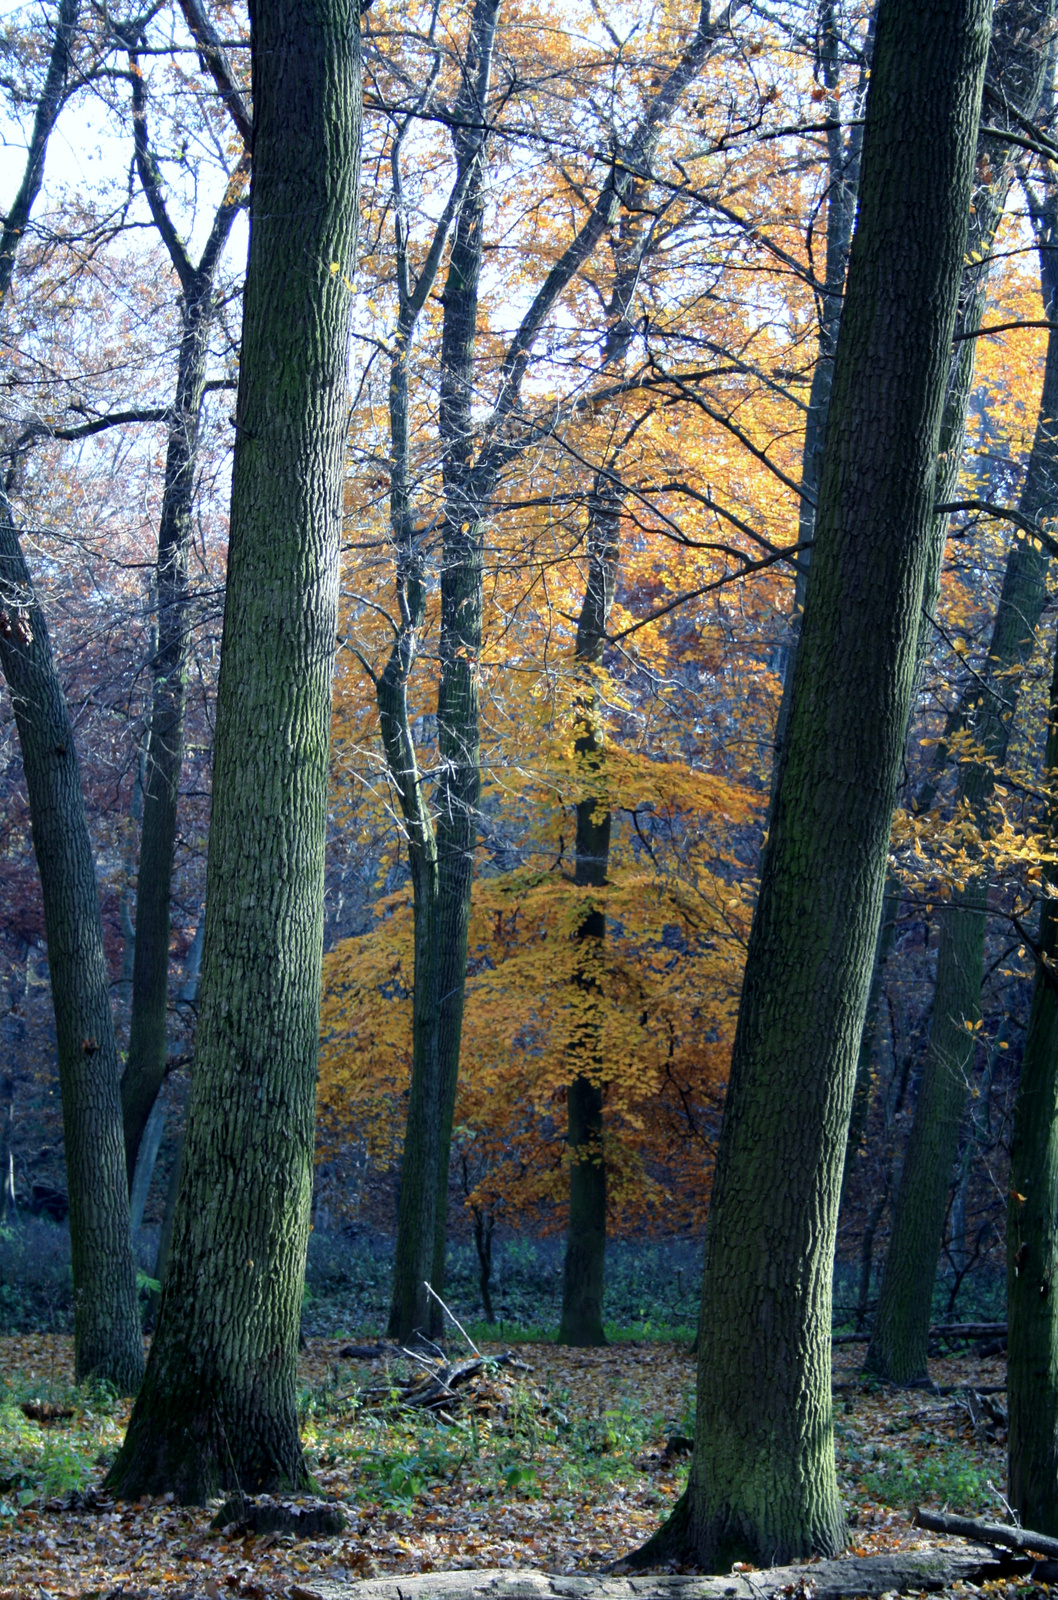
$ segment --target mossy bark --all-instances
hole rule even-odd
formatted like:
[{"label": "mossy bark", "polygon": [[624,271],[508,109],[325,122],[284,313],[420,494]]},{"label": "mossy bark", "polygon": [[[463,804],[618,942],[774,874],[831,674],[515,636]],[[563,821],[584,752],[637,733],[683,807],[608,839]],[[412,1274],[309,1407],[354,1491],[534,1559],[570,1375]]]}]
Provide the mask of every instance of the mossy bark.
[{"label": "mossy bark", "polygon": [[688,1487],[672,1518],[637,1558],[683,1557],[711,1571],[726,1571],[735,1557],[762,1564],[841,1549],[846,1529],[835,1473],[830,1380],[831,1284],[841,1174],[881,905],[892,810],[916,672],[920,611],[931,553],[936,458],[967,225],[991,8],[986,0],[881,0],[867,109],[857,229],[853,241],[825,445],[812,564],[794,678],[789,726],[750,941],[707,1231],[700,1324],[695,1446]]},{"label": "mossy bark", "polygon": [[323,872],[333,659],[336,636],[351,273],[354,267],[360,127],[359,13],[355,0],[256,0],[251,31],[255,140],[226,603],[218,704],[199,1026],[181,1178],[160,1310],[146,1377],[108,1485],[121,1498],[166,1492],[194,1504],[218,1493],[306,1487],[296,1409],[296,1358],[311,1189],[323,910]]}]

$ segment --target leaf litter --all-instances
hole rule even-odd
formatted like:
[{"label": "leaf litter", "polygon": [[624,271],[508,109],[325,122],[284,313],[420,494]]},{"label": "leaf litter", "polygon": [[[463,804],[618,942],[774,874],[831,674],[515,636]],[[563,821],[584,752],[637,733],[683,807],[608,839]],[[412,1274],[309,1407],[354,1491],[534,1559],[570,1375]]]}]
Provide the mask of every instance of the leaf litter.
[{"label": "leaf litter", "polygon": [[[71,1386],[72,1341],[57,1335],[27,1335],[0,1339],[0,1600],[46,1595],[62,1600],[108,1600],[293,1597],[319,1579],[338,1580],[454,1569],[529,1568],[560,1574],[596,1572],[640,1545],[664,1518],[685,1484],[693,1424],[694,1359],[682,1344],[618,1344],[602,1350],[572,1350],[551,1345],[485,1346],[474,1360],[411,1358],[390,1346],[350,1347],[337,1340],[312,1340],[298,1362],[304,1445],[318,1494],[288,1500],[294,1527],[322,1525],[304,1513],[328,1501],[345,1528],[330,1537],[254,1531],[253,1501],[215,1528],[221,1501],[200,1509],[178,1507],[165,1497],[115,1505],[99,1488],[123,1434],[130,1404],[99,1390]],[[852,1552],[860,1556],[939,1542],[908,1522],[917,1502],[974,1515],[1004,1515],[1005,1404],[1002,1360],[948,1359],[930,1364],[935,1390],[894,1391],[860,1381],[853,1352],[835,1351],[835,1428],[839,1479],[848,1509]],[[259,1526],[283,1525],[284,1518],[263,1507]]]}]

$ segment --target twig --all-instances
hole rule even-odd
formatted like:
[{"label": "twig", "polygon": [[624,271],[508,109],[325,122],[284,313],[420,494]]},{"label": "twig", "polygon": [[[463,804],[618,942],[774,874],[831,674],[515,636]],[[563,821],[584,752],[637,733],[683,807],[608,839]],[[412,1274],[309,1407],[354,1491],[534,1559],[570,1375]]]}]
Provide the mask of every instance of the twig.
[{"label": "twig", "polygon": [[480,1359],[484,1359],[480,1351],[461,1324],[442,1299],[433,1289],[428,1281],[424,1279],[424,1285],[428,1293],[441,1307],[443,1311],[460,1332],[475,1355]]}]

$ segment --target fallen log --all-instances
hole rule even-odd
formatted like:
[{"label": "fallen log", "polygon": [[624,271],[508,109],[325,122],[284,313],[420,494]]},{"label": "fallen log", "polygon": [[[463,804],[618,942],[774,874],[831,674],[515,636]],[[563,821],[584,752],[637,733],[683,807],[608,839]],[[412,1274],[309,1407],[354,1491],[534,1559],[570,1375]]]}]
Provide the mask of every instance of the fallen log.
[{"label": "fallen log", "polygon": [[1004,1321],[993,1323],[952,1323],[937,1325],[930,1329],[930,1337],[961,1337],[972,1339],[1007,1336],[1007,1325]]},{"label": "fallen log", "polygon": [[[948,1323],[933,1326],[929,1330],[930,1340],[941,1338],[948,1339],[963,1338],[970,1340],[994,1338],[1005,1338],[1007,1334],[1007,1323]],[[832,1344],[839,1345],[869,1343],[871,1335],[858,1333],[832,1335]]]},{"label": "fallen log", "polygon": [[993,1549],[937,1548],[894,1552],[712,1577],[676,1575],[550,1575],[531,1570],[492,1570],[437,1572],[341,1582],[307,1575],[288,1591],[292,1600],[850,1600],[857,1596],[873,1597],[895,1592],[940,1590],[957,1581],[978,1582],[1002,1577],[1008,1569]]},{"label": "fallen log", "polygon": [[981,1544],[1004,1547],[1017,1552],[1034,1553],[1058,1559],[1058,1538],[1004,1524],[991,1523],[917,1508],[912,1519],[912,1525],[931,1531],[952,1534]]}]

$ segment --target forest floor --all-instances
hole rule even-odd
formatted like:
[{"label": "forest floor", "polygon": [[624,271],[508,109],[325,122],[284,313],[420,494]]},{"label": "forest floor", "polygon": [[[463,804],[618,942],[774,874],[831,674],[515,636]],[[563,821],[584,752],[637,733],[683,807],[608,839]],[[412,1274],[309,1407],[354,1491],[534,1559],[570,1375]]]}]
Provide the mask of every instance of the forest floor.
[{"label": "forest floor", "polygon": [[[324,1539],[222,1534],[210,1530],[212,1508],[191,1511],[158,1500],[115,1506],[95,1493],[120,1441],[129,1407],[105,1393],[71,1386],[72,1341],[56,1334],[0,1338],[0,1600],[50,1596],[81,1600],[240,1596],[255,1600],[310,1589],[312,1581],[465,1568],[528,1568],[560,1574],[595,1572],[637,1546],[656,1528],[683,1487],[693,1415],[694,1362],[684,1345],[620,1343],[596,1352],[520,1343],[511,1352],[529,1370],[501,1367],[478,1376],[441,1415],[406,1404],[400,1394],[413,1372],[410,1362],[340,1358],[341,1340],[312,1339],[299,1364],[300,1402],[306,1451],[322,1494],[344,1501],[350,1525],[344,1534]],[[963,1392],[895,1391],[861,1384],[856,1367],[862,1346],[835,1351],[835,1415],[839,1472],[855,1554],[927,1546],[933,1539],[908,1523],[916,1503],[1002,1520],[1005,1475],[1004,1395],[993,1396],[994,1419]],[[933,1361],[934,1384],[986,1390],[1004,1384],[1003,1362],[968,1358]]]}]

